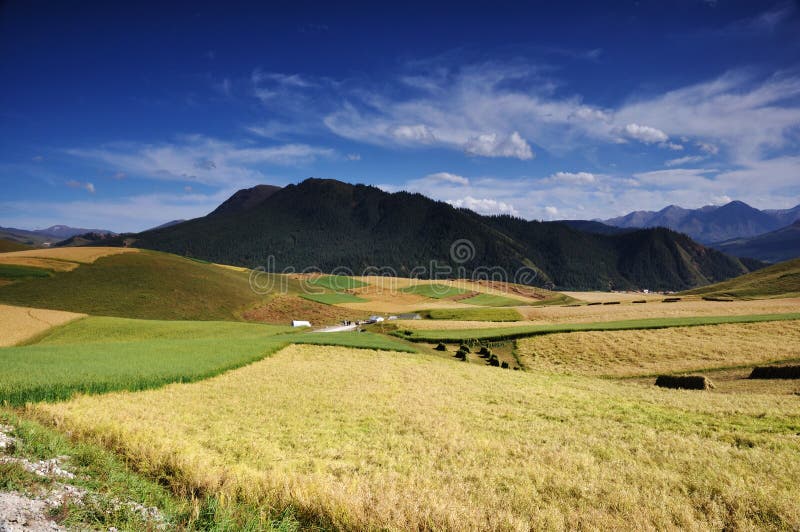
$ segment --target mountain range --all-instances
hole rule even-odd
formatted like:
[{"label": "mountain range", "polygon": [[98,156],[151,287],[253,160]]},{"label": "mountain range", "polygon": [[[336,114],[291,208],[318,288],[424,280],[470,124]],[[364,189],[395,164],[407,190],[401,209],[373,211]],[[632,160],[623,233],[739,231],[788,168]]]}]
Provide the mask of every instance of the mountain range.
[{"label": "mountain range", "polygon": [[800,218],[800,204],[790,209],[774,210],[760,210],[740,201],[733,201],[721,206],[705,206],[698,209],[685,209],[672,204],[659,211],[635,211],[619,217],[603,220],[605,224],[617,227],[626,228],[666,227],[686,234],[701,243],[712,244],[734,239],[755,237],[790,225]]},{"label": "mountain range", "polygon": [[[287,268],[361,273],[368,267],[388,268],[400,275],[456,277],[482,271],[489,275],[502,269],[511,280],[564,289],[624,289],[679,290],[729,278],[762,266],[757,261],[742,261],[696,243],[687,236],[664,228],[620,231],[604,234],[574,228],[565,223],[529,221],[509,216],[485,216],[409,192],[388,193],[376,187],[312,178],[283,188],[262,185],[239,191],[207,216],[102,242],[165,251],[215,262],[252,267],[269,264],[270,256],[277,271]],[[464,255],[452,252],[459,244]],[[433,272],[432,261],[443,271]]]},{"label": "mountain range", "polygon": [[117,235],[114,232],[102,229],[97,229],[77,228],[64,225],[54,225],[44,229],[28,230],[13,228],[0,227],[0,238],[29,245],[40,246],[46,243],[53,243],[79,235],[90,233],[106,235]]},{"label": "mountain range", "polygon": [[740,257],[751,257],[770,262],[779,262],[788,260],[793,258],[800,257],[800,220],[786,227],[750,238],[737,238],[713,244],[713,247],[728,254]]}]

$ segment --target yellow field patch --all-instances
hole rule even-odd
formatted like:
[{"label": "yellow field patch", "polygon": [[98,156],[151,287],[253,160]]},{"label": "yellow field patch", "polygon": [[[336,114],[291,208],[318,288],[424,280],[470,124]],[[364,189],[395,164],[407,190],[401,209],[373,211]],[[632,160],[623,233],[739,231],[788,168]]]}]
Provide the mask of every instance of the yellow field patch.
[{"label": "yellow field patch", "polygon": [[800,358],[800,320],[743,324],[731,324],[644,330],[580,332],[545,335],[522,339],[517,342],[517,353],[524,366],[533,371],[619,377],[690,371],[707,368],[724,367]]},{"label": "yellow field patch", "polygon": [[280,509],[289,506],[330,528],[359,529],[529,530],[534,529],[707,529],[798,528],[799,520],[800,441],[795,434],[800,419],[795,398],[754,395],[748,397],[657,389],[651,386],[582,377],[547,376],[460,363],[430,356],[313,346],[291,346],[270,358],[200,383],[170,385],[159,390],[81,397],[62,404],[41,404],[31,407],[38,416],[79,437],[102,443],[126,455],[134,467],[183,489],[222,494],[225,501],[245,500]]},{"label": "yellow field patch", "polygon": [[565,291],[564,294],[579,300],[587,302],[627,301],[640,300],[645,299],[649,301],[659,301],[667,296],[656,294],[646,294],[635,292],[610,292],[588,291]]},{"label": "yellow field patch", "polygon": [[54,326],[61,325],[86,316],[82,314],[60,311],[13,306],[0,304],[0,347],[12,346],[44,332]]},{"label": "yellow field patch", "polygon": [[23,266],[28,266],[46,269],[59,272],[70,271],[75,269],[80,265],[78,262],[25,256],[9,256],[13,253],[0,254],[0,264],[18,265]]},{"label": "yellow field patch", "polygon": [[566,323],[582,323],[667,317],[715,316],[766,314],[791,313],[800,311],[800,299],[796,298],[724,302],[717,302],[692,299],[673,303],[651,302],[644,304],[623,303],[619,305],[603,305],[567,307],[557,306],[527,307],[513,307],[526,319],[514,322],[485,322],[442,320],[420,320],[396,322],[404,328],[420,330],[446,330],[488,328],[500,328],[514,326]]},{"label": "yellow field patch", "polygon": [[83,263],[92,263],[101,257],[123,253],[134,253],[139,251],[138,249],[121,247],[64,247],[58,248],[37,249],[22,251],[4,253],[0,256],[7,258],[29,257],[45,259],[50,259]]}]

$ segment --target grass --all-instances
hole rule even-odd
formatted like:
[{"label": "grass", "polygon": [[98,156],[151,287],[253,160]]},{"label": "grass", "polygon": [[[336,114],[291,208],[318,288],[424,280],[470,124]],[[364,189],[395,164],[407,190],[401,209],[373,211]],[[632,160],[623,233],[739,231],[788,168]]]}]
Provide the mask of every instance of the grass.
[{"label": "grass", "polygon": [[520,313],[514,309],[508,308],[454,308],[452,309],[433,309],[423,312],[429,319],[438,320],[486,321],[494,322],[513,321],[517,321],[522,319]]},{"label": "grass", "polygon": [[45,269],[28,266],[8,264],[4,264],[0,263],[0,279],[17,280],[32,278],[44,278],[52,276],[52,272]]},{"label": "grass", "polygon": [[780,263],[722,282],[683,292],[683,294],[723,298],[750,299],[773,297],[795,297],[800,296],[800,258]]},{"label": "grass", "polygon": [[93,263],[99,258],[113,255],[138,253],[140,250],[133,248],[92,246],[94,247],[68,247],[36,249],[9,253],[3,256],[4,259],[30,257],[57,260],[69,261],[81,263]]},{"label": "grass", "polygon": [[655,318],[583,323],[566,323],[504,327],[480,328],[453,330],[413,330],[411,335],[403,335],[407,340],[429,342],[457,342],[471,340],[482,340],[495,341],[515,339],[545,334],[585,331],[607,331],[637,329],[654,329],[674,327],[682,327],[731,323],[745,323],[792,320],[800,319],[800,312],[780,314],[746,315],[712,316]]},{"label": "grass", "polygon": [[136,390],[156,387],[171,383],[201,380],[264,358],[291,343],[309,343],[347,345],[358,347],[413,350],[406,344],[394,339],[368,333],[290,333],[292,328],[266,325],[231,322],[189,322],[132,320],[116,318],[89,317],[56,329],[33,345],[0,349],[0,401],[16,405],[37,401],[55,401],[67,399],[77,393],[102,393],[115,390]]},{"label": "grass", "polygon": [[348,293],[322,293],[320,294],[302,294],[300,297],[308,300],[330,305],[333,305],[341,303],[359,303],[369,301],[365,299]]},{"label": "grass", "polygon": [[[98,315],[152,319],[177,319],[222,320],[233,319],[241,309],[262,299],[250,289],[247,274],[199,263],[172,255],[156,252],[140,251],[102,257],[68,272],[58,272],[49,278],[24,280],[0,288],[0,302],[14,305],[39,307]],[[87,255],[79,255],[81,259],[88,260]],[[83,248],[67,248],[74,251]]]},{"label": "grass", "polygon": [[429,284],[416,284],[400,289],[401,292],[414,294],[435,299],[440,299],[447,298],[467,293],[470,291],[468,290],[444,284],[431,283]]},{"label": "grass", "polygon": [[460,300],[459,302],[474,305],[492,307],[522,306],[527,302],[516,299],[494,294],[483,293],[472,297]]},{"label": "grass", "polygon": [[325,347],[293,346],[270,358],[202,382],[172,385],[160,390],[80,397],[66,403],[36,405],[31,412],[80,438],[115,449],[149,478],[161,478],[181,493],[211,493],[231,507],[241,504],[294,509],[304,526],[347,529],[790,529],[800,527],[799,487],[800,419],[795,398],[759,395],[733,401],[734,396],[659,389],[630,382],[516,372],[450,361],[439,357]]},{"label": "grass", "polygon": [[366,286],[368,284],[352,277],[340,275],[326,275],[306,281],[308,284],[326,288],[336,291],[342,291]]},{"label": "grass", "polygon": [[36,309],[24,307],[9,306],[0,304],[0,347],[12,346],[40,335],[52,327],[70,322],[85,316],[80,314],[42,309]]},{"label": "grass", "polygon": [[577,332],[547,335],[517,340],[517,353],[525,367],[532,371],[618,377],[650,376],[662,373],[677,373],[760,364],[781,360],[800,359],[800,321],[732,324],[643,330]]}]

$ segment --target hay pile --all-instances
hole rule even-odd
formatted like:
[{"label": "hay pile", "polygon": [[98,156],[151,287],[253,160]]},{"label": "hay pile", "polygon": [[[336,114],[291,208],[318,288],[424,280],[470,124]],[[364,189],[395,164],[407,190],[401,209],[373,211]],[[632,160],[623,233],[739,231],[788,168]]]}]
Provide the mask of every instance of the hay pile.
[{"label": "hay pile", "polygon": [[790,365],[788,366],[772,366],[754,367],[748,379],[800,379],[800,365]]},{"label": "hay pile", "polygon": [[681,376],[669,375],[662,375],[657,377],[655,385],[661,387],[675,389],[704,390],[714,389],[714,385],[707,377],[699,375],[685,375]]}]

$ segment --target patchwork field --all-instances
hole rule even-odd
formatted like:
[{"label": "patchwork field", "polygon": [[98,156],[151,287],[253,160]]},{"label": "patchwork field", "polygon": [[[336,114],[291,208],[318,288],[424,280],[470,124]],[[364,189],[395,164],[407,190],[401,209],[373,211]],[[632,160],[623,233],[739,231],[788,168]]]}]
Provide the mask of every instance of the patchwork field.
[{"label": "patchwork field", "polygon": [[0,304],[0,347],[12,346],[35,337],[53,327],[71,322],[86,315],[82,314],[58,311],[5,305]]},{"label": "patchwork field", "polygon": [[778,361],[800,359],[800,321],[773,322],[672,328],[651,330],[601,331],[545,335],[522,339],[517,342],[517,353],[526,368],[535,372],[549,372],[582,375],[624,377],[683,372],[768,363]]},{"label": "patchwork field", "polygon": [[295,332],[289,327],[230,322],[190,322],[135,320],[116,318],[89,317],[53,331],[33,345],[0,349],[0,401],[18,405],[31,401],[51,401],[65,399],[76,393],[99,393],[123,389],[132,390],[155,387],[174,382],[185,382],[206,378],[258,360],[291,343],[313,343],[402,350],[411,350],[408,346],[397,340],[369,333],[309,334]]},{"label": "patchwork field", "polygon": [[795,397],[752,395],[747,397],[683,392],[582,377],[547,376],[458,364],[431,356],[294,345],[270,358],[200,383],[171,385],[159,390],[78,398],[66,403],[37,405],[31,409],[41,419],[82,438],[114,448],[149,476],[167,478],[180,493],[222,494],[229,505],[249,501],[279,510],[288,506],[317,525],[351,529],[715,528],[795,528],[800,526],[797,485],[800,420]]}]

